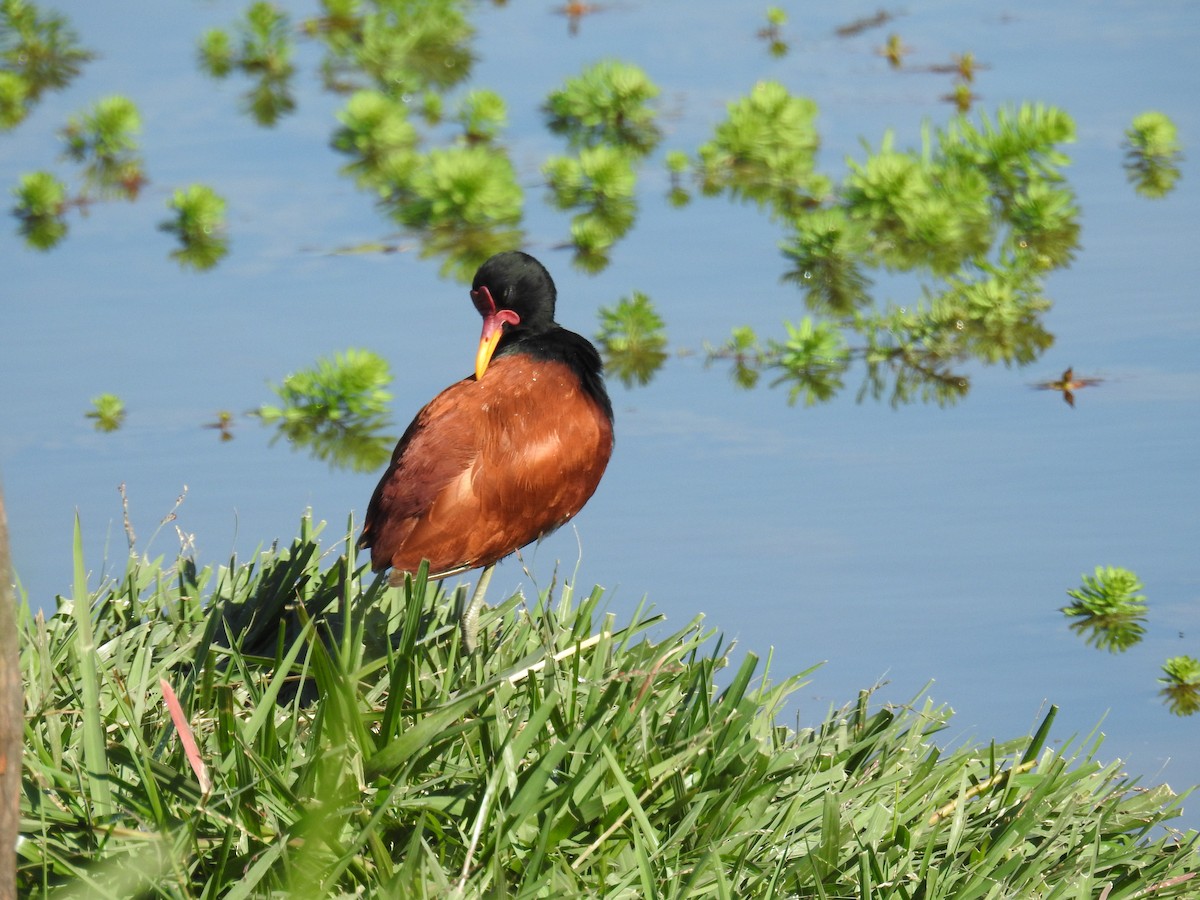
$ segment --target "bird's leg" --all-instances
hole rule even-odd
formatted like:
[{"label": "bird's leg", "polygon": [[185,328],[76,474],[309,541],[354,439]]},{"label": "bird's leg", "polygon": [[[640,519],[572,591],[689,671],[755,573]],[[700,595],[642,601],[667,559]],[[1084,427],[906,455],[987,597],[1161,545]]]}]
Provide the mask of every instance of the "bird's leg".
[{"label": "bird's leg", "polygon": [[478,617],[483,604],[484,596],[494,568],[494,564],[485,567],[481,572],[477,584],[470,601],[461,613],[459,622],[463,646],[467,653],[473,653],[475,649],[478,630]]}]

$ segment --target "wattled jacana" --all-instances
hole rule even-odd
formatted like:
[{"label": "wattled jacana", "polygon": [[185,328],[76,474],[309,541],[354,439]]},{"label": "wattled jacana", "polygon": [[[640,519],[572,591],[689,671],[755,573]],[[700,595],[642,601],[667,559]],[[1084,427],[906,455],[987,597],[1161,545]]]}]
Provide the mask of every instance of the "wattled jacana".
[{"label": "wattled jacana", "polygon": [[485,569],[461,621],[465,648],[473,650],[475,620],[492,567],[497,561],[563,525],[577,513],[596,490],[613,448],[613,410],[603,382],[600,356],[590,342],[554,322],[556,290],[548,271],[533,257],[516,251],[497,254],[482,265],[474,279],[470,297],[484,322],[473,374],[444,390],[418,413],[402,436],[368,506],[359,548],[370,548],[372,570],[392,569],[389,583],[396,585],[428,559],[431,578],[441,578],[475,568]]}]

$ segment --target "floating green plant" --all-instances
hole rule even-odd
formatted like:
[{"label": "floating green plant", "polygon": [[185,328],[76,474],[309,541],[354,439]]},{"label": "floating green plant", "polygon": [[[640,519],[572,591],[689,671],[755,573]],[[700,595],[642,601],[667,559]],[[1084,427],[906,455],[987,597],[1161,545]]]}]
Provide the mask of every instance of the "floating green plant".
[{"label": "floating green plant", "polygon": [[0,0],[0,129],[11,128],[20,123],[45,91],[63,89],[79,74],[84,63],[92,58],[92,54],[79,45],[77,36],[62,14],[44,12],[28,0]]},{"label": "floating green plant", "polygon": [[199,58],[201,67],[212,77],[224,78],[237,69],[254,79],[254,84],[244,97],[245,108],[258,124],[269,127],[275,124],[282,116],[294,111],[295,103],[291,88],[293,43],[288,15],[273,4],[259,0],[248,8],[244,19],[235,25],[233,35],[222,29],[211,29],[200,39]]},{"label": "floating green plant", "polygon": [[622,297],[615,307],[600,307],[600,328],[596,335],[608,372],[618,377],[625,386],[645,385],[662,366],[667,358],[665,325],[650,298],[637,290],[629,298]]},{"label": "floating green plant", "polygon": [[1168,658],[1162,668],[1165,677],[1157,679],[1162,686],[1160,693],[1171,712],[1179,716],[1188,716],[1200,711],[1200,660],[1184,655]]},{"label": "floating green plant", "polygon": [[493,90],[477,89],[468,92],[459,103],[458,119],[462,126],[464,136],[468,143],[490,142],[496,139],[501,130],[507,125],[507,106],[503,98]]},{"label": "floating green plant", "polygon": [[554,205],[561,210],[577,210],[571,224],[572,243],[576,252],[574,261],[578,267],[586,271],[597,271],[608,264],[608,250],[631,229],[636,216],[635,186],[636,179],[630,154],[615,147],[600,146],[581,149],[579,157],[552,157],[542,166]]},{"label": "floating green plant", "polygon": [[[790,233],[780,247],[791,265],[784,278],[799,288],[808,310],[845,334],[849,359],[862,359],[867,370],[858,397],[888,398],[894,406],[919,399],[950,405],[966,394],[970,382],[956,368],[968,360],[1021,366],[1037,359],[1053,340],[1041,318],[1051,305],[1043,290],[1045,273],[1069,263],[1078,244],[1078,208],[1059,171],[1068,160],[1058,147],[1074,138],[1074,123],[1064,112],[1037,104],[1004,109],[977,124],[958,117],[943,129],[926,128],[920,150],[898,148],[890,131],[836,186],[814,170],[816,105],[772,83],[761,83],[747,97],[730,105],[728,116],[700,151],[694,174],[703,190],[757,203],[785,222]],[[923,278],[920,298],[903,305],[878,305],[871,292],[873,271],[910,271]],[[786,342],[767,342],[750,355],[727,346],[710,352],[710,357],[739,358],[739,383],[747,383],[746,366],[788,366],[780,349]],[[816,389],[804,395],[810,403],[837,393]],[[672,181],[679,179],[680,160],[672,160]],[[809,376],[797,369],[793,373],[800,381]]]},{"label": "floating green plant", "polygon": [[141,129],[141,118],[136,105],[127,97],[116,95],[100,99],[88,111],[71,116],[62,132],[68,157],[85,165],[84,174],[86,183],[105,197],[135,199],[145,181],[143,164],[138,152],[138,135]]},{"label": "floating green plant", "polygon": [[521,245],[522,237],[519,228],[523,212],[524,195],[509,156],[492,145],[463,143],[434,149],[415,157],[413,168],[406,179],[381,188],[382,204],[396,222],[414,231],[421,244],[423,256],[443,256],[442,273],[468,282],[480,264],[496,252]]},{"label": "floating green plant", "polygon": [[352,348],[328,358],[318,358],[315,367],[290,374],[278,385],[271,386],[280,401],[279,405],[263,405],[255,412],[264,423],[278,425],[277,437],[285,438],[299,449],[306,449],[332,466],[360,471],[372,471],[387,461],[393,439],[381,432],[388,424],[388,404],[392,396],[386,389],[392,377],[386,360],[371,351]]},{"label": "floating green plant", "polygon": [[124,421],[126,414],[125,404],[119,396],[109,393],[104,393],[92,398],[92,409],[85,414],[87,418],[93,419],[96,430],[104,432],[112,432],[120,428]]},{"label": "floating green plant", "polygon": [[262,405],[256,413],[266,422],[279,420],[292,421],[305,420],[316,423],[335,423],[376,425],[385,423],[391,395],[386,389],[392,379],[387,361],[369,350],[353,348],[317,360],[315,367],[298,371],[285,377],[281,384],[271,386],[281,402],[280,406]]},{"label": "floating green plant", "polygon": [[1160,200],[1172,191],[1181,174],[1182,148],[1174,122],[1165,113],[1150,111],[1136,116],[1125,133],[1126,160],[1124,164],[1128,180],[1142,196]]},{"label": "floating green plant", "polygon": [[786,384],[789,388],[788,403],[793,404],[802,397],[806,406],[825,401],[841,389],[843,376],[850,360],[849,350],[842,332],[832,323],[815,321],[806,315],[799,324],[783,322],[788,336],[783,342],[770,340],[768,350],[779,372],[771,386]]},{"label": "floating green plant", "polygon": [[1071,624],[1071,629],[1084,637],[1088,645],[1115,653],[1126,650],[1141,641],[1145,633],[1146,599],[1140,592],[1143,588],[1135,573],[1123,568],[1108,566],[1097,566],[1092,576],[1082,575],[1082,587],[1066,591],[1075,602],[1061,610],[1067,617],[1075,619]]},{"label": "floating green plant", "polygon": [[174,217],[159,224],[162,230],[175,234],[182,245],[171,253],[181,265],[204,271],[214,266],[229,252],[225,224],[226,201],[208,186],[197,184],[176,191],[167,206],[175,213]]},{"label": "floating green plant", "polygon": [[766,23],[757,33],[757,37],[767,43],[769,53],[774,57],[781,57],[786,55],[789,48],[787,42],[783,40],[782,33],[783,26],[788,22],[787,12],[780,7],[772,6],[767,8],[765,15]]},{"label": "floating green plant", "polygon": [[326,83],[332,90],[345,91],[369,86],[395,96],[418,95],[430,89],[444,91],[465,80],[473,62],[470,44],[474,31],[460,0],[425,0],[419,3],[383,3],[366,5],[353,0],[324,0],[324,15],[304,22],[304,31],[322,38],[331,52],[321,67]]},{"label": "floating green plant", "polygon": [[789,217],[809,208],[827,196],[832,188],[829,180],[815,171],[815,157],[820,141],[815,125],[817,106],[811,99],[792,95],[779,82],[763,81],[756,84],[748,95],[729,104],[726,119],[716,126],[713,137],[698,149],[697,176],[704,192],[711,195],[727,192],[736,199],[751,201],[778,216]]},{"label": "floating green plant", "polygon": [[342,172],[353,177],[358,185],[385,194],[395,186],[407,184],[418,163],[417,149],[418,137],[416,130],[409,120],[407,107],[402,102],[375,90],[363,89],[352,94],[338,115],[341,126],[334,134],[332,144],[335,149],[352,157],[353,161],[342,168]]},{"label": "floating green plant", "polygon": [[549,95],[544,106],[551,130],[565,135],[572,146],[582,148],[605,145],[622,148],[641,155],[649,153],[659,142],[661,133],[656,123],[656,114],[650,103],[659,95],[659,89],[639,66],[607,59],[593,65]]},{"label": "floating green plant", "polygon": [[20,232],[30,246],[40,250],[51,249],[66,235],[68,228],[65,213],[69,205],[66,185],[49,172],[34,172],[23,175],[18,186],[13,192],[16,199],[13,212],[20,222]]},{"label": "floating green plant", "polygon": [[758,385],[765,361],[765,354],[755,330],[749,326],[736,326],[731,331],[731,335],[723,345],[716,347],[706,342],[704,349],[706,354],[705,365],[709,366],[716,360],[724,360],[730,363],[730,376],[736,386],[743,389],[752,389]]},{"label": "floating green plant", "polygon": [[27,113],[28,87],[24,79],[12,72],[0,70],[0,130],[7,130],[20,123]]}]

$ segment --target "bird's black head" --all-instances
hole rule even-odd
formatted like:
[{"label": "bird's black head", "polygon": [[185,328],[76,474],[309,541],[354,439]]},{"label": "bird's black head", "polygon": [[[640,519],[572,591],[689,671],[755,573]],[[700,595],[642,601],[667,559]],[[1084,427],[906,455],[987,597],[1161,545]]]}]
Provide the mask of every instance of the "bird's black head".
[{"label": "bird's black head", "polygon": [[543,265],[533,257],[520,251],[510,251],[494,255],[481,266],[474,278],[471,295],[476,307],[485,318],[501,310],[510,310],[520,321],[512,326],[526,333],[536,333],[553,327],[556,301],[556,290],[553,280]]}]

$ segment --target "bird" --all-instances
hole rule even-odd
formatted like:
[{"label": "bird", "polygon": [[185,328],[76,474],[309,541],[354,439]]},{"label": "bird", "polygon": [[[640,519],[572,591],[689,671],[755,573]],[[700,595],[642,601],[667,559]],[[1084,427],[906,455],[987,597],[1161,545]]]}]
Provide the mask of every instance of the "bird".
[{"label": "bird", "polygon": [[604,383],[601,356],[588,340],[555,322],[557,291],[549,272],[536,258],[518,250],[494,254],[477,270],[469,296],[483,320],[474,373],[446,388],[418,412],[400,439],[368,505],[358,547],[370,550],[371,568],[378,573],[390,569],[389,584],[398,586],[426,560],[432,580],[482,568],[473,597],[459,619],[464,648],[471,653],[484,591],[496,562],[560,527],[577,514],[596,491],[615,446],[613,408]]},{"label": "bird", "polygon": [[1074,408],[1074,392],[1084,387],[1094,386],[1102,383],[1104,379],[1094,378],[1075,377],[1072,367],[1068,367],[1062,374],[1061,379],[1040,382],[1033,385],[1038,389],[1059,391],[1063,394],[1064,400],[1070,407]]}]

